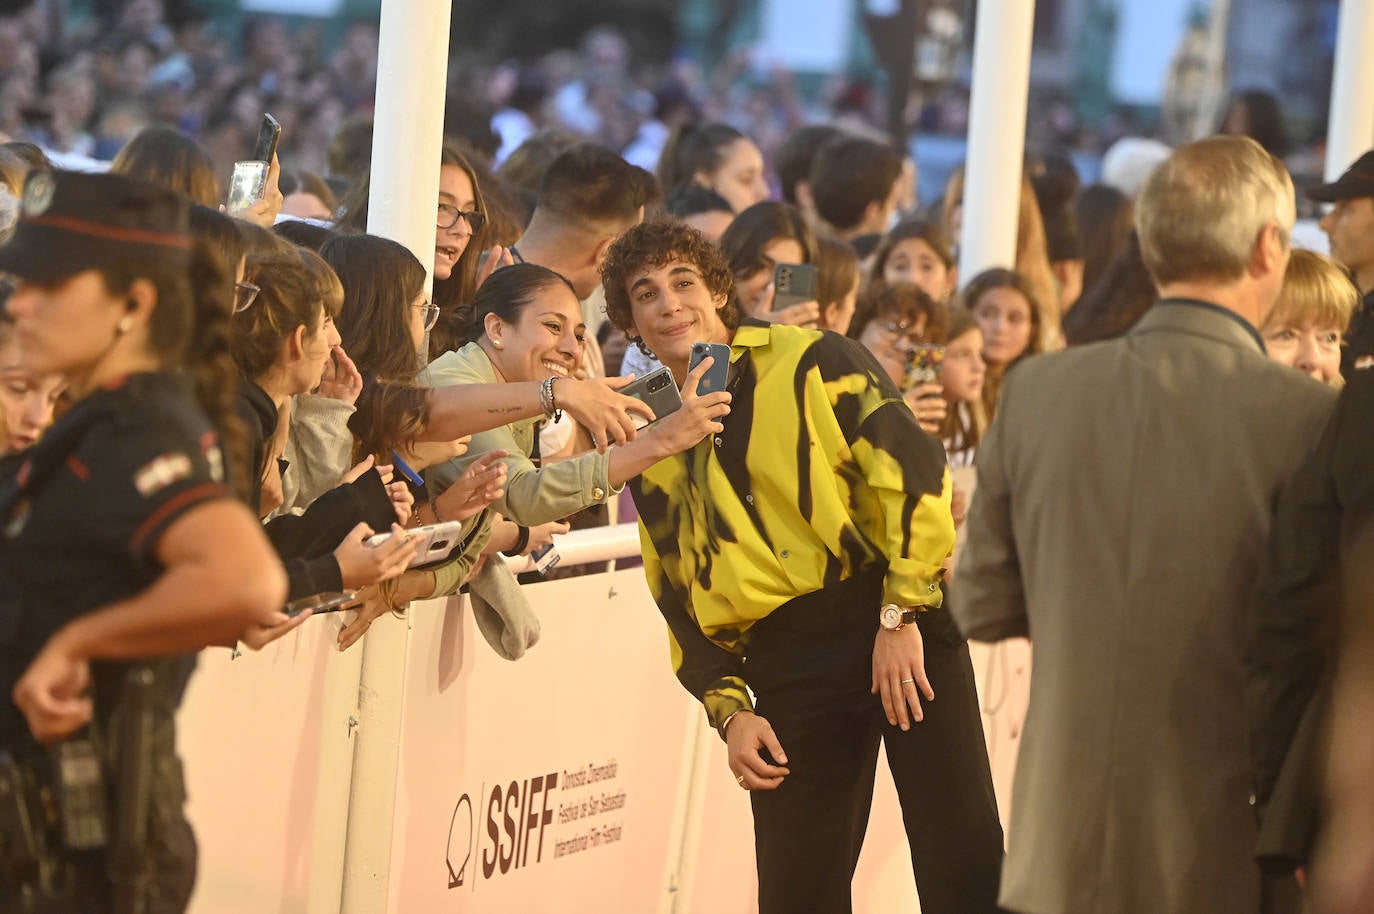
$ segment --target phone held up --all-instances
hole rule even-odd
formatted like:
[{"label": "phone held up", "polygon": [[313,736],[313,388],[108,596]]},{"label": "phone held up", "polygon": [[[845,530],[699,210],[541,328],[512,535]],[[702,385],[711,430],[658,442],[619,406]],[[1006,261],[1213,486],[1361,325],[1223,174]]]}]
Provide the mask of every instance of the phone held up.
[{"label": "phone held up", "polygon": [[231,214],[241,212],[261,200],[265,193],[267,175],[272,160],[275,155],[281,132],[281,125],[270,113],[264,113],[251,160],[235,162],[225,209]]},{"label": "phone held up", "polygon": [[941,381],[946,349],[945,345],[921,343],[914,346],[907,360],[904,373],[903,390],[908,391],[925,384],[936,383]]},{"label": "phone held up", "polygon": [[[655,416],[660,419],[682,407],[681,397],[670,371],[666,366],[632,381],[618,391],[620,394],[638,399],[647,404],[653,411]],[[633,415],[636,428],[641,429],[649,424],[641,416]]]},{"label": "phone held up", "polygon": [[816,300],[818,293],[818,276],[816,267],[808,264],[794,264],[780,263],[775,266],[774,279],[774,296],[772,310],[776,312],[804,302]]},{"label": "phone held up", "polygon": [[696,369],[708,356],[713,357],[713,364],[702,377],[697,386],[697,395],[702,395],[727,390],[730,362],[730,347],[724,344],[701,342],[695,342],[690,349],[689,372]]}]

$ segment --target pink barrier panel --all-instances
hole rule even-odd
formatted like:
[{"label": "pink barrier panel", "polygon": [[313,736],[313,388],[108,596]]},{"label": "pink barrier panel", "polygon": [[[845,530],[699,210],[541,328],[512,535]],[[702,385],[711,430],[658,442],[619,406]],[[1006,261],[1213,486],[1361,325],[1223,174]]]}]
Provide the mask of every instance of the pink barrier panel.
[{"label": "pink barrier panel", "polygon": [[483,640],[464,601],[412,611],[412,643],[407,680],[389,910],[395,912],[625,911],[654,912],[664,898],[675,806],[686,763],[687,717],[695,704],[671,675],[663,623],[649,598],[641,571],[625,571],[528,586],[524,589],[541,620],[541,641],[516,663],[499,658]]},{"label": "pink barrier panel", "polygon": [[[756,909],[749,799],[727,771],[724,747],[669,671],[664,628],[638,569],[524,587],[542,626],[541,641],[516,663],[499,658],[479,633],[465,598],[412,607],[387,911],[465,912],[557,911],[561,914],[745,914]],[[348,820],[358,656],[332,650],[342,618],[318,618],[259,654],[206,651],[179,718],[193,820],[201,845],[201,869],[191,913],[337,911],[346,833],[370,824]],[[857,914],[914,914],[919,908],[895,791],[881,753],[873,815],[853,888]],[[991,730],[1019,725],[1022,678],[992,684],[1002,699],[985,720]],[[993,738],[1001,789],[1014,759],[1014,739]],[[985,652],[974,664],[987,670]]]}]

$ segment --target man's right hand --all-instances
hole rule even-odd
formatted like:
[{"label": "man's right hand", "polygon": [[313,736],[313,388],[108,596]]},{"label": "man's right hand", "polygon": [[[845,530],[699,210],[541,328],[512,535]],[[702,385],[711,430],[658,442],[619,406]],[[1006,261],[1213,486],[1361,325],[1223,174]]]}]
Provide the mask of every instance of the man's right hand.
[{"label": "man's right hand", "polygon": [[[769,722],[751,711],[741,710],[733,716],[726,727],[727,750],[730,770],[742,788],[749,790],[775,790],[790,772],[785,766],[787,758]],[[761,755],[764,748],[779,765],[769,764]]]},{"label": "man's right hand", "polygon": [[655,419],[652,409],[641,400],[619,394],[615,391],[633,380],[627,377],[586,380],[561,379],[555,383],[554,393],[557,406],[564,410],[590,433],[599,451],[604,452],[612,443],[622,444],[635,438],[636,432],[631,413],[637,413],[650,423]]}]

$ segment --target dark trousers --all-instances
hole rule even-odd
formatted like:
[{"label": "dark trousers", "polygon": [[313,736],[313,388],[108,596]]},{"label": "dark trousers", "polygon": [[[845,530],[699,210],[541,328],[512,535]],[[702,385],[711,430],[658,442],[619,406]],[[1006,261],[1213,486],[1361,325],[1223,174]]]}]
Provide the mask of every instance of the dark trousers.
[{"label": "dark trousers", "polygon": [[859,580],[796,599],[757,625],[749,644],[745,675],[757,697],[757,712],[770,722],[788,758],[790,773],[777,790],[752,792],[761,914],[844,914],[851,911],[851,883],[868,823],[879,744],[884,746],[901,805],[923,914],[982,914],[996,911],[1003,843],[967,645],[944,610],[931,610],[921,617],[926,669],[936,698],[923,704],[924,720],[905,732],[887,723],[879,696],[871,694],[872,655],[880,600],[880,579]]}]

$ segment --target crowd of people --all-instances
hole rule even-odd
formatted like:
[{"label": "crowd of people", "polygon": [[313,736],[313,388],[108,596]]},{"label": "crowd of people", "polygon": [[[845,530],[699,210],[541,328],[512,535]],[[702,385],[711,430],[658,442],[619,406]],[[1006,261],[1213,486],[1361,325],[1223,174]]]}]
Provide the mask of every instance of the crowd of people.
[{"label": "crowd of people", "polygon": [[[247,56],[229,96],[195,68],[214,51],[194,25],[172,34],[153,1],[125,4],[118,27],[48,76],[47,133],[0,109],[0,181],[13,205],[0,233],[0,633],[0,791],[5,910],[184,910],[196,862],[174,743],[174,715],[198,649],[242,643],[257,649],[300,628],[337,593],[350,609],[338,647],[355,646],[381,614],[464,591],[489,608],[479,626],[499,655],[520,658],[539,631],[503,557],[538,554],[571,524],[606,523],[608,502],[623,489],[639,517],[646,577],[669,630],[673,669],[727,744],[731,774],[753,803],[761,912],[846,911],[881,745],[898,788],[923,911],[1298,911],[1313,861],[1312,897],[1353,912],[1372,889],[1351,858],[1318,854],[1324,719],[1355,748],[1362,734],[1343,716],[1357,668],[1331,693],[1343,572],[1358,568],[1370,501],[1365,436],[1374,361],[1374,150],[1308,196],[1325,204],[1330,256],[1292,246],[1297,196],[1284,164],[1253,139],[1232,136],[1142,153],[1086,188],[1067,156],[1029,158],[1017,197],[1018,235],[1012,263],[960,277],[956,251],[977,226],[956,171],[938,202],[918,209],[910,153],[858,123],[790,124],[775,137],[707,117],[677,96],[611,146],[594,141],[617,111],[587,72],[547,95],[570,122],[540,126],[515,88],[484,133],[452,111],[440,150],[433,259],[366,231],[373,132],[337,95],[367,96],[375,76],[375,35],[360,25],[328,62],[311,45],[287,44],[276,20],[251,20]],[[1005,854],[966,643],[1030,636],[1037,663]],[[231,216],[219,207],[268,97],[285,129],[260,200]],[[6,19],[0,37],[15,49],[5,87],[40,65],[43,19]],[[660,416],[625,386],[666,367],[682,405]],[[412,529],[455,524],[456,549],[423,565]],[[89,119],[63,107],[97,94],[112,126],[82,138]],[[1332,753],[1332,781],[1367,801],[1345,755]],[[617,68],[613,34],[589,35],[588,59]],[[70,154],[110,158],[108,173],[60,168]],[[178,125],[150,124],[149,107],[174,96]],[[149,771],[137,804],[122,789],[143,765]]]}]

